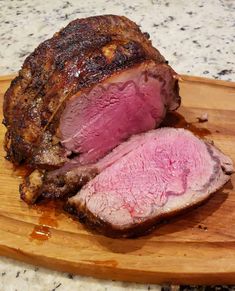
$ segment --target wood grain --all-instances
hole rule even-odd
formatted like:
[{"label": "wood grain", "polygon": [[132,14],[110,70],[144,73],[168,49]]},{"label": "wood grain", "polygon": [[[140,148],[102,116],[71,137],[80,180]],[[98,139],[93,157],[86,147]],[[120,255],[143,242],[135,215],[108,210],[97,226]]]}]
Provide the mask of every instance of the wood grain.
[{"label": "wood grain", "polygon": [[[230,284],[235,283],[235,196],[233,188],[235,181],[235,176],[224,188],[216,193],[210,200],[200,207],[173,219],[167,224],[162,224],[150,235],[136,239],[113,239],[89,232],[62,211],[53,206],[29,207],[19,199],[18,186],[21,180],[21,170],[13,168],[11,164],[3,158],[5,154],[1,146],[0,153],[0,250],[0,255],[7,256],[33,264],[68,272],[109,279],[153,283],[198,284]],[[202,128],[207,129],[210,133],[205,137],[210,139],[235,161],[235,83],[224,82],[195,77],[183,76],[180,85],[182,100],[182,106],[178,112],[187,120],[182,123],[186,128],[190,122],[195,129]],[[47,240],[43,241],[32,238],[32,233],[39,224],[47,225],[49,235]],[[12,77],[4,76],[0,78],[0,107],[2,108],[3,95]],[[198,123],[196,118],[206,111],[209,115],[209,121],[205,123]],[[0,129],[0,142],[3,142],[5,129],[1,124]],[[0,114],[2,119],[2,110]]]}]

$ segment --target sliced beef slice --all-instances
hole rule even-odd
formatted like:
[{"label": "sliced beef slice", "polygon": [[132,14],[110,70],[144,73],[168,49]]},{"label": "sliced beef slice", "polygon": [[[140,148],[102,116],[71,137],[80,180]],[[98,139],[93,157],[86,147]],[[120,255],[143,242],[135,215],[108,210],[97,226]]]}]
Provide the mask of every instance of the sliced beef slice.
[{"label": "sliced beef slice", "polygon": [[157,130],[135,136],[128,141],[123,143],[103,159],[96,164],[99,174],[84,186],[78,194],[68,200],[67,210],[77,216],[81,222],[109,236],[130,236],[141,234],[150,229],[160,220],[193,206],[205,200],[214,192],[220,188],[228,181],[233,170],[232,161],[210,143],[202,141],[190,132],[183,129],[162,128]]}]

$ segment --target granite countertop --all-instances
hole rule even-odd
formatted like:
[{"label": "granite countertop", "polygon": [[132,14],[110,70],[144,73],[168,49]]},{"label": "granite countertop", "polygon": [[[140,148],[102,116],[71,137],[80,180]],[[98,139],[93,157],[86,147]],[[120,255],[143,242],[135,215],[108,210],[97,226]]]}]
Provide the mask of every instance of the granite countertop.
[{"label": "granite countertop", "polygon": [[88,0],[82,1],[70,0],[66,1],[58,0],[51,1],[37,0],[0,0],[1,7],[0,14],[0,60],[0,75],[18,71],[24,59],[39,43],[48,38],[73,19],[94,15],[111,13],[125,15],[138,23],[144,31],[148,31],[151,36],[153,43],[169,61],[175,70],[179,73],[195,75],[227,80],[234,80],[235,74],[235,4],[234,0],[184,0],[122,0]]},{"label": "granite countertop", "polygon": [[[161,52],[178,73],[188,74],[226,80],[235,80],[235,0],[229,0],[137,0],[133,1],[129,0],[88,0],[84,1],[70,0],[66,1],[58,0],[51,1],[39,0],[0,0],[0,49],[0,75],[8,74],[18,71],[25,57],[42,41],[50,37],[62,27],[72,20],[81,17],[102,14],[116,14],[125,15],[141,25],[143,31],[148,31],[154,44]],[[161,290],[159,285],[145,285],[99,280],[62,273],[31,266],[5,258],[0,259],[0,291],[56,290]]]}]

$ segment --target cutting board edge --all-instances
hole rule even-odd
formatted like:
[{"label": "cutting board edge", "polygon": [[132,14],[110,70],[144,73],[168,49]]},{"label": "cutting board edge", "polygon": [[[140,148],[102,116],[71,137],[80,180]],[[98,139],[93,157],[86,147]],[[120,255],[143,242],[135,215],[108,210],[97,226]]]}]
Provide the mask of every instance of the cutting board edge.
[{"label": "cutting board edge", "polygon": [[[143,274],[145,272],[138,270],[132,271],[134,270],[120,269],[119,267],[116,271],[112,266],[96,266],[92,264],[81,264],[81,262],[72,264],[67,264],[65,260],[63,265],[60,260],[53,258],[53,264],[51,258],[39,256],[34,254],[29,254],[20,250],[3,246],[0,245],[0,256],[3,257],[12,259],[35,266],[41,267],[61,272],[69,273],[98,279],[120,281],[133,283],[152,284],[176,284],[183,285],[187,284],[194,285],[235,285],[235,270],[230,272],[206,272],[200,273],[188,272],[182,273],[174,272],[153,272],[147,271]],[[7,255],[3,253],[5,249]]]},{"label": "cutting board edge", "polygon": [[229,81],[220,80],[209,78],[208,78],[197,76],[186,75],[182,74],[183,75],[180,75],[181,80],[178,81],[182,82],[186,81],[189,82],[206,83],[215,85],[228,87],[235,88],[235,82]]},{"label": "cutting board edge", "polygon": [[[89,260],[75,260],[72,262],[64,256],[58,257],[56,253],[49,255],[44,253],[45,249],[42,253],[32,252],[28,252],[23,249],[22,245],[14,243],[18,241],[16,238],[23,235],[20,230],[19,234],[13,233],[10,229],[8,230],[11,235],[11,240],[4,239],[4,235],[1,236],[0,241],[0,256],[16,259],[23,262],[59,271],[71,273],[79,275],[89,276],[101,279],[112,280],[117,280],[129,282],[134,282],[150,284],[163,284],[167,283],[172,284],[194,284],[198,285],[223,284],[235,284],[235,259],[233,265],[229,265],[226,270],[219,271],[215,267],[213,271],[206,271],[204,270],[195,272],[191,267],[188,271],[178,272],[178,268],[169,269],[169,271],[160,272],[160,270],[150,271],[146,270],[130,269],[120,266],[117,268],[111,264],[106,264],[110,261],[99,261],[98,266],[94,263],[89,263]],[[200,245],[200,242],[189,242],[184,244],[184,252],[189,254],[190,245],[196,243],[197,247]],[[222,248],[221,251],[223,253],[225,247],[221,247],[227,243],[227,242],[212,243],[207,243],[212,247]],[[21,222],[23,227],[25,228],[29,227],[31,223],[25,222]],[[15,219],[4,216],[5,222],[7,225],[7,220],[14,221]],[[211,256],[210,259],[214,261],[220,258]],[[235,246],[235,241],[233,242],[228,242],[231,249],[231,243]],[[177,244],[182,242],[172,242]],[[181,267],[180,261],[178,267]],[[56,231],[60,231],[55,228]]]},{"label": "cutting board edge", "polygon": [[[182,82],[186,81],[191,82],[207,83],[217,85],[219,86],[223,86],[235,88],[235,82],[231,81],[227,81],[210,78],[207,78],[199,76],[187,75],[183,74],[179,74],[179,81]],[[0,81],[10,81],[18,75],[17,73],[11,73],[13,74],[1,75],[0,76]]]}]

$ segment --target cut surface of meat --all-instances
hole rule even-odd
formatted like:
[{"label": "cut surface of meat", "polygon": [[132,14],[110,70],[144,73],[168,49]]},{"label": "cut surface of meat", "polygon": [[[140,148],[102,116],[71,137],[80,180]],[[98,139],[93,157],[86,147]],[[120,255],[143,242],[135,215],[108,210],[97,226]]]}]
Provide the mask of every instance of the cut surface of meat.
[{"label": "cut surface of meat", "polygon": [[69,199],[67,209],[77,215],[83,221],[100,231],[112,236],[131,236],[149,229],[162,217],[170,216],[174,213],[203,201],[228,181],[233,170],[232,161],[209,143],[201,140],[188,131],[182,129],[163,128],[136,136],[118,147],[97,164],[100,173],[83,187],[77,195]]},{"label": "cut surface of meat", "polygon": [[[75,95],[67,102],[66,107],[61,117],[60,122],[61,143],[67,150],[80,154],[77,160],[82,164],[87,164],[94,163],[123,141],[133,134],[144,132],[154,128],[160,124],[164,117],[167,110],[174,110],[178,105],[172,94],[162,94],[163,86],[163,79],[159,80],[159,67],[153,62],[145,62],[140,65],[125,71],[110,78],[102,84],[96,86],[87,94]],[[172,74],[167,65],[164,69],[161,65],[161,75],[165,80],[172,81]]]}]

